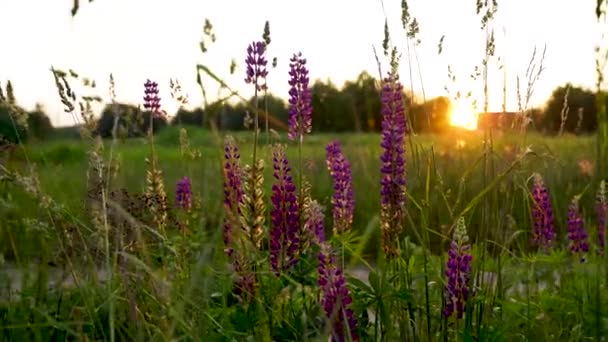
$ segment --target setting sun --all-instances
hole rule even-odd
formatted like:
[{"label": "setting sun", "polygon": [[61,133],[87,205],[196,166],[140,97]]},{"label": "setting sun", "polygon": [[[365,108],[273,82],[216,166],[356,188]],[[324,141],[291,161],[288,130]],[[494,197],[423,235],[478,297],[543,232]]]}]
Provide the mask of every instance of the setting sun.
[{"label": "setting sun", "polygon": [[463,128],[469,130],[473,130],[477,129],[477,120],[478,120],[476,112],[472,107],[462,103],[456,103],[452,108],[450,115],[450,125],[457,127]]}]

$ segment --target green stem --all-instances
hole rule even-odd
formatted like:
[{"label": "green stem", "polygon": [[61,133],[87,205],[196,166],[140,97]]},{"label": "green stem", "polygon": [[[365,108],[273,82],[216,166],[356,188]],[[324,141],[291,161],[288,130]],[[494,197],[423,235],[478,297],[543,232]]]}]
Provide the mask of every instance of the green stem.
[{"label": "green stem", "polygon": [[[254,167],[256,163],[257,153],[258,133],[259,129],[258,122],[258,97],[257,80],[255,84],[254,97],[254,134],[253,151],[253,155],[252,170],[253,168]],[[251,175],[255,177],[255,174]]]}]

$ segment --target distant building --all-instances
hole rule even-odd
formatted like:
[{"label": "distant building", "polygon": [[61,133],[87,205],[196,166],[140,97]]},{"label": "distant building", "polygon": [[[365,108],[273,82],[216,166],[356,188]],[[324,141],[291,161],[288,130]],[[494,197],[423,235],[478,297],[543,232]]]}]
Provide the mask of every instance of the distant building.
[{"label": "distant building", "polygon": [[518,127],[520,116],[518,112],[504,112],[496,112],[478,113],[478,129],[483,129],[490,128],[504,130],[516,129]]}]

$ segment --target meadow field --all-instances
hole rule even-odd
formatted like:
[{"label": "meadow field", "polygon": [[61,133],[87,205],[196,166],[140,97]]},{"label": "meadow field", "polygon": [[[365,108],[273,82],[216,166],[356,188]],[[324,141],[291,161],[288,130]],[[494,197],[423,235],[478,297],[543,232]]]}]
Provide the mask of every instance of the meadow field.
[{"label": "meadow field", "polygon": [[[325,212],[324,224],[346,275],[352,303],[344,314],[358,322],[350,336],[364,340],[582,340],[595,338],[607,331],[605,278],[608,274],[603,254],[597,254],[596,191],[588,186],[592,181],[595,159],[595,137],[573,136],[548,137],[532,134],[494,132],[489,141],[483,132],[453,129],[449,134],[408,136],[406,140],[407,180],[407,218],[400,238],[401,252],[396,260],[385,259],[381,235],[380,134],[318,134],[305,136],[300,162],[297,145],[280,135],[272,135],[270,145],[261,137],[257,157],[264,160],[264,206],[273,192],[272,145],[286,144],[294,178],[310,182],[310,195]],[[110,189],[125,189],[131,193],[146,192],[151,146],[146,138],[104,142],[97,146],[87,141],[63,140],[18,146],[3,165],[1,250],[3,258],[2,337],[9,340],[80,340],[116,338],[120,340],[314,340],[337,333],[323,318],[314,252],[303,252],[295,269],[277,276],[269,271],[267,248],[248,253],[256,285],[251,299],[231,285],[235,275],[223,250],[222,231],[226,214],[222,148],[226,134],[193,127],[167,129],[153,138],[169,209],[187,226],[167,224],[162,232],[152,225],[142,229],[130,245],[116,241],[116,233],[126,240],[130,232],[104,232],[89,203],[88,185],[93,177],[91,151],[99,151],[109,170]],[[458,218],[463,216],[472,246],[471,296],[463,319],[452,319],[442,314],[446,304],[446,252]],[[327,165],[326,145],[338,140],[351,167],[354,202],[353,231],[331,235],[334,186]],[[550,251],[537,251],[531,240],[534,234],[533,174],[542,174],[554,212],[555,237]],[[584,257],[570,255],[568,207],[577,194],[591,247]],[[175,196],[179,179],[190,178],[194,209],[188,213],[180,213]],[[231,133],[239,147],[242,164],[252,161],[252,133]],[[115,248],[109,259],[103,254]],[[270,227],[263,228],[267,240]],[[113,229],[127,229],[117,224]]]},{"label": "meadow field", "polygon": [[[367,22],[369,8],[359,7],[362,16],[349,25],[320,17],[332,11],[323,5],[311,6],[314,20],[298,12],[304,8],[259,5],[255,16],[244,3],[237,9],[248,15],[238,18],[231,3],[220,16],[230,29],[250,33],[245,18],[276,15],[287,34],[270,37],[270,21],[265,21],[259,40],[248,41],[235,60],[219,48],[224,74],[207,65],[219,35],[206,17],[198,46],[201,54],[173,62],[166,58],[151,61],[159,50],[181,57],[194,49],[165,30],[188,18],[198,2],[124,8],[130,14],[118,20],[119,5],[100,0],[87,2],[82,23],[105,13],[108,21],[83,42],[63,40],[61,44],[88,51],[92,40],[106,50],[66,59],[82,66],[111,60],[123,68],[119,79],[112,71],[103,97],[95,80],[70,69],[50,68],[56,99],[75,127],[54,128],[42,105],[25,111],[10,80],[0,91],[0,341],[334,341],[605,341],[608,334],[608,254],[605,250],[608,224],[608,97],[603,76],[608,57],[603,34],[595,49],[595,66],[587,54],[560,64],[553,60],[551,82],[595,71],[596,90],[558,84],[543,106],[531,99],[543,71],[546,49],[537,49],[530,30],[553,35],[553,43],[580,39],[584,33],[566,37],[561,19],[548,29],[538,19],[557,15],[543,6],[534,17],[522,17],[531,8],[510,6],[496,24],[497,1],[476,1],[458,15],[452,1],[443,2],[441,11],[458,20],[453,24],[444,23],[434,4],[416,8],[430,15],[430,25],[445,25],[436,37],[414,17],[409,3],[376,5],[382,10],[384,35],[371,45],[376,64],[339,88],[332,83],[336,64],[317,74],[308,67],[323,65],[342,52],[337,64],[364,63],[354,45],[330,35],[340,30],[357,44],[365,39],[351,32]],[[191,85],[203,96],[193,104],[177,80],[141,79],[142,93],[125,91],[137,76],[131,69],[143,65],[159,79],[166,67],[193,63]],[[441,95],[426,93],[421,69],[432,70],[434,89],[442,79],[436,71],[446,67],[447,77]],[[527,66],[505,64],[521,56],[511,41],[529,38],[533,50]],[[598,0],[595,15],[599,25],[608,23],[604,1]],[[531,25],[512,36],[508,38],[504,22]],[[432,61],[420,47],[431,36],[432,52],[443,57]],[[502,112],[491,112],[489,99],[502,98]],[[105,42],[100,34],[119,22],[123,24]],[[295,49],[301,44],[312,51],[288,54],[280,49]],[[560,8],[568,22],[578,7]],[[275,73],[286,88],[274,94]],[[479,37],[464,29],[465,23],[481,29]],[[74,19],[82,2],[74,1],[71,14]],[[466,37],[457,43],[442,32]],[[125,36],[135,41],[106,45]],[[479,51],[467,44],[480,37]],[[400,13],[400,21],[387,18],[387,13]],[[317,62],[307,63],[316,46]],[[121,60],[143,51],[141,59]],[[573,44],[568,51],[573,57],[580,49]]]},{"label": "meadow field", "polygon": [[[591,136],[544,137],[533,133],[525,137],[516,133],[499,133],[494,142],[493,151],[487,153],[495,168],[495,177],[507,172],[498,189],[502,195],[499,206],[509,206],[504,215],[514,218],[514,230],[530,231],[529,193],[533,172],[541,173],[549,189],[560,189],[559,195],[550,193],[557,212],[566,212],[571,198],[584,190],[593,176],[593,166],[595,162],[595,139]],[[433,229],[440,231],[442,227],[449,226],[459,211],[463,210],[493,179],[484,179],[484,133],[454,129],[448,135],[419,135],[410,138],[407,151],[408,194],[415,199],[427,198],[427,179]],[[369,227],[374,227],[371,240],[366,245],[369,250],[375,251],[377,246],[380,199],[380,134],[348,134],[311,135],[303,146],[304,164],[303,176],[311,183],[312,196],[324,206],[329,207],[333,190],[326,164],[325,147],[332,140],[339,140],[351,164],[355,202],[354,231],[363,232]],[[192,148],[201,154],[196,159],[185,157],[180,152],[179,128],[169,129],[154,139],[168,194],[174,194],[177,180],[187,175],[200,196],[201,209],[205,214],[202,229],[216,229],[221,223],[223,208],[221,200],[223,196],[222,179],[222,147],[224,134],[186,126]],[[28,165],[34,165],[40,185],[44,192],[71,211],[78,218],[85,219],[83,201],[87,191],[88,146],[86,142],[66,140],[28,146],[13,152],[13,162],[25,171]],[[118,143],[113,149],[118,159],[119,171],[114,181],[114,186],[132,191],[143,191],[146,185],[146,159],[150,149],[144,140],[134,139]],[[37,211],[38,199],[16,195],[19,201],[16,207],[19,216],[27,216]],[[246,160],[252,155],[252,133],[243,132],[231,134],[240,142],[242,157]],[[476,232],[479,228],[479,208],[475,207],[467,229]],[[584,208],[594,208],[595,192],[588,190],[589,194],[581,199]],[[287,136],[273,136],[273,143],[288,143]],[[266,164],[271,163],[269,145],[263,147]],[[9,244],[3,243],[4,256],[14,255]],[[288,150],[290,160],[297,160],[297,152],[293,148]],[[264,177],[271,180],[273,172],[267,167]],[[265,192],[270,193],[272,183],[265,182]],[[565,218],[557,216],[556,221],[563,227]],[[110,150],[111,142],[106,142],[106,158]],[[412,211],[413,218],[420,214]],[[522,156],[529,147],[528,155]],[[503,230],[497,226],[493,231]]]}]

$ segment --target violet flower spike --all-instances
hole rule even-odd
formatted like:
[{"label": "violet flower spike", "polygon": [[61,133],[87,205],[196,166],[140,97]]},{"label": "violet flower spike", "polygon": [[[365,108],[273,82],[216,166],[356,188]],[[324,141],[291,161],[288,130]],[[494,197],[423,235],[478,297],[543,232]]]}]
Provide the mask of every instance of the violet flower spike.
[{"label": "violet flower spike", "polygon": [[350,164],[344,155],[338,141],[332,141],[326,147],[326,164],[333,181],[334,193],[332,198],[334,230],[335,233],[342,233],[351,229],[354,212],[354,202],[352,184],[352,176]]},{"label": "violet flower spike", "polygon": [[226,138],[224,148],[224,163],[223,167],[224,179],[224,209],[225,213],[223,238],[224,237],[225,252],[230,256],[233,254],[232,240],[232,236],[235,231],[240,228],[239,224],[240,204],[242,200],[243,193],[241,181],[240,152],[233,138],[229,136]]},{"label": "violet flower spike", "polygon": [[572,254],[576,255],[580,255],[580,261],[585,262],[585,253],[589,252],[588,235],[584,225],[584,221],[579,212],[579,196],[575,196],[572,201],[568,209],[568,229],[569,249]]},{"label": "violet flower spike", "polygon": [[464,314],[467,301],[470,295],[470,277],[472,268],[471,265],[473,257],[470,253],[470,247],[463,217],[460,217],[453,237],[448,254],[448,259],[446,266],[445,274],[447,278],[447,284],[445,289],[446,301],[446,305],[443,312],[444,317],[448,318],[455,313],[457,318],[461,319]]},{"label": "violet flower spike", "polygon": [[310,133],[312,128],[312,92],[309,86],[309,72],[306,66],[306,59],[302,57],[302,52],[297,53],[290,60],[290,69],[289,73],[290,79],[288,83],[290,87],[289,94],[289,118],[288,123],[289,127],[288,138],[293,141],[297,139],[301,142],[305,133]]},{"label": "violet flower spike", "polygon": [[356,332],[357,326],[357,321],[352,310],[349,307],[352,301],[349,289],[346,286],[346,280],[342,269],[337,266],[335,258],[331,250],[330,245],[325,242],[321,244],[321,250],[318,256],[319,264],[318,272],[319,276],[318,283],[321,288],[322,294],[321,305],[326,315],[333,326],[332,333],[332,342],[346,342],[349,331],[352,341],[358,341],[358,336]]},{"label": "violet flower spike", "polygon": [[161,98],[157,95],[159,94],[158,83],[152,81],[148,79],[144,84],[145,89],[144,90],[145,95],[143,96],[145,110],[151,112],[156,118],[162,115],[160,103]]},{"label": "violet flower spike", "polygon": [[176,188],[176,207],[184,209],[189,211],[192,206],[192,191],[191,182],[189,177],[183,177],[182,179],[178,180]]},{"label": "violet flower spike", "polygon": [[267,85],[265,81],[268,74],[266,67],[267,66],[267,62],[265,54],[266,50],[266,44],[262,41],[250,43],[247,49],[247,56],[245,60],[246,64],[246,75],[245,82],[248,84],[254,84],[257,91],[267,90]]},{"label": "violet flower spike", "polygon": [[596,199],[596,209],[598,228],[598,253],[602,254],[604,250],[606,241],[606,236],[605,236],[608,223],[608,191],[606,181],[602,180],[600,183]]},{"label": "violet flower spike", "polygon": [[405,114],[402,93],[402,86],[399,81],[392,75],[385,79],[381,97],[382,103],[382,113],[383,117],[382,126],[382,137],[381,146],[384,151],[381,157],[382,166],[381,171],[383,175],[381,182],[381,201],[382,205],[395,204],[393,205],[401,206],[405,204],[405,187],[406,183],[405,156]]},{"label": "violet flower spike", "polygon": [[380,195],[381,199],[381,223],[383,246],[384,251],[388,258],[396,257],[400,252],[396,242],[403,229],[403,218],[406,199],[406,173],[405,150],[406,120],[403,97],[403,91],[397,75],[390,74],[383,81],[383,85],[381,98],[382,104],[382,135],[381,146],[383,150],[381,157],[381,171],[382,175]]},{"label": "violet flower spike", "polygon": [[553,211],[547,189],[541,176],[538,173],[534,175],[534,182],[532,191],[533,203],[532,212],[534,227],[533,232],[532,243],[538,246],[547,253],[552,245],[555,238],[554,217]]},{"label": "violet flower spike", "polygon": [[287,159],[283,145],[277,145],[273,152],[273,163],[275,183],[272,187],[272,194],[271,199],[273,206],[271,213],[270,246],[270,260],[271,268],[277,276],[280,271],[292,266],[297,262],[297,254],[300,242],[298,237],[299,227],[299,210],[297,201],[296,190],[291,174],[291,168]]}]

